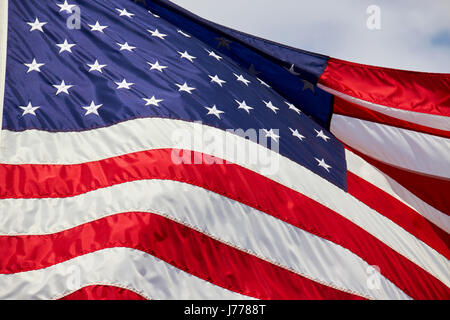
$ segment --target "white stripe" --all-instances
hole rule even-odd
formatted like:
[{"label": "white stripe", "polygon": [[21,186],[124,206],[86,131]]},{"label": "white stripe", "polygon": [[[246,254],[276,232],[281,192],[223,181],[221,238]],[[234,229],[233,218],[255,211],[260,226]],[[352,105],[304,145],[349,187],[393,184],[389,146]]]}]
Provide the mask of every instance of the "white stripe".
[{"label": "white stripe", "polygon": [[365,154],[385,163],[401,168],[419,173],[447,179],[450,179],[450,139],[390,126],[350,117],[335,114],[332,118],[330,127],[330,131],[339,139],[348,145]]},{"label": "white stripe", "polygon": [[[2,124],[4,101],[4,97],[6,69],[7,45],[8,18],[8,0],[2,0],[0,3],[0,128],[2,128]],[[1,129],[0,131],[0,146],[1,144],[1,133]]]},{"label": "white stripe", "polygon": [[450,217],[431,206],[416,196],[408,190],[384,173],[368,163],[363,159],[352,152],[346,149],[347,170],[348,170],[370,183],[379,188],[388,194],[394,197],[406,205],[410,207],[440,228],[450,234]]},{"label": "white stripe", "polygon": [[188,226],[227,244],[326,285],[373,299],[404,299],[408,297],[388,280],[380,275],[382,285],[380,290],[370,290],[366,285],[369,265],[359,257],[348,250],[334,243],[312,234],[243,204],[199,187],[179,182],[167,180],[142,180],[117,185],[89,192],[78,196],[67,198],[25,199],[12,199],[2,200],[5,213],[0,220],[1,231],[6,234],[10,230],[17,230],[21,234],[40,234],[53,233],[120,212],[153,212]]},{"label": "white stripe", "polygon": [[168,299],[249,299],[249,297],[235,293],[187,273],[147,253],[132,248],[115,247],[97,251],[71,259],[47,268],[12,274],[0,274],[0,299],[16,299],[20,300],[39,299],[52,299],[59,298],[88,285],[99,284],[113,284],[121,287],[130,288],[144,297],[157,300]]},{"label": "white stripe", "polygon": [[[58,300],[66,298],[72,294],[73,294],[89,287],[96,286],[103,286],[114,287],[120,289],[124,289],[135,293],[145,299],[150,300],[151,300],[151,297],[147,296],[137,288],[134,288],[128,285],[123,285],[119,283],[113,282],[109,282],[103,281],[105,282],[93,282],[86,284],[83,285],[79,288],[74,289],[66,291],[63,293],[48,299],[46,300]],[[78,297],[74,299],[78,300]],[[26,299],[29,300],[34,300],[32,299]],[[33,299],[36,300],[38,299]]]},{"label": "white stripe", "polygon": [[[104,286],[113,287],[121,289],[124,289],[135,293],[145,299],[150,300],[151,300],[151,297],[147,296],[142,292],[138,289],[130,286],[131,285],[123,285],[119,283],[113,282],[109,282],[103,281],[105,282],[91,282],[83,285],[79,288],[78,288],[71,290],[66,291],[62,294],[60,294],[51,298],[45,299],[48,300],[58,300],[66,298],[71,295],[84,289],[93,286]],[[38,300],[36,299],[32,299],[30,298],[26,300]],[[79,300],[78,297],[74,299],[71,300]],[[86,298],[89,299],[91,298]]]},{"label": "white stripe", "polygon": [[381,105],[370,102],[350,96],[335,90],[322,85],[318,83],[318,87],[328,92],[345,100],[359,105],[371,110],[373,110],[392,117],[421,125],[432,128],[448,131],[450,130],[450,117],[418,112],[394,108]]},{"label": "white stripe", "polygon": [[[127,121],[110,127],[81,132],[52,133],[38,130],[30,130],[19,132],[4,131],[4,142],[0,147],[9,152],[0,152],[1,163],[14,163],[18,164],[29,163],[65,164],[87,162],[145,150],[166,148],[191,149],[198,152],[203,152],[237,164],[270,178],[326,206],[354,223],[442,281],[448,286],[450,282],[449,264],[446,258],[385,217],[334,185],[294,162],[262,146],[237,135],[197,123],[169,119],[147,118]],[[194,132],[201,137],[193,140],[198,142],[203,136],[207,136],[209,142],[212,137],[225,141],[212,149],[200,144],[193,144],[190,138]],[[255,150],[259,161],[253,162],[241,160],[242,153],[236,153],[235,150]],[[221,144],[225,150],[216,147]],[[228,146],[237,146],[234,149]]]}]

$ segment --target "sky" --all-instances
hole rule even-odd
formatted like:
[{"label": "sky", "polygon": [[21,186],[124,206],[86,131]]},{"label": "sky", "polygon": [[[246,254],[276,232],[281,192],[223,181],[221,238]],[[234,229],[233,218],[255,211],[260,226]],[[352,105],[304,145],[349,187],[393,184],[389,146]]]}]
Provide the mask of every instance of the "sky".
[{"label": "sky", "polygon": [[[394,1],[382,0],[256,0],[173,0],[171,1],[202,17],[212,21],[235,29],[298,48],[354,62],[400,69],[430,72],[450,73],[450,0],[400,0]],[[376,24],[372,11],[368,15],[367,8],[372,5],[379,6],[380,29],[368,29],[367,20]]]}]

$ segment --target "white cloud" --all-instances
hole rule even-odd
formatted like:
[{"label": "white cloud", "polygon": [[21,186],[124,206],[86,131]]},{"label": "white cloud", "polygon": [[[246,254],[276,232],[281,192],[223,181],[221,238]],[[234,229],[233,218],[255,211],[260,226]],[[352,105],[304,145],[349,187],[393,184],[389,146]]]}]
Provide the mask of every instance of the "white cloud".
[{"label": "white cloud", "polygon": [[[183,7],[207,19],[236,29],[299,48],[354,62],[411,70],[450,73],[450,43],[433,41],[437,36],[450,32],[450,1],[446,0],[422,1],[418,0],[388,1],[359,0],[361,1],[342,0],[338,1],[330,0],[303,1],[299,0],[229,0],[225,1],[211,0],[171,0]],[[381,30],[369,30],[366,26],[367,15],[366,10],[371,3],[381,7]]]}]

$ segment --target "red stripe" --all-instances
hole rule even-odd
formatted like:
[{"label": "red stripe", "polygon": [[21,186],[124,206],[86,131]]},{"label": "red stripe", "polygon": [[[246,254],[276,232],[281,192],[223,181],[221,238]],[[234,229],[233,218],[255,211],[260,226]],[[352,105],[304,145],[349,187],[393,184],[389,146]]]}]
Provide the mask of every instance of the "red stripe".
[{"label": "red stripe", "polygon": [[393,126],[414,131],[433,135],[448,138],[450,138],[450,131],[441,130],[424,126],[411,122],[392,117],[384,114],[364,107],[350,102],[336,96],[334,102],[334,113],[342,115],[369,121],[382,124]]},{"label": "red stripe", "polygon": [[84,287],[72,293],[61,298],[60,300],[146,300],[144,297],[130,290],[114,286],[107,285],[93,285]]},{"label": "red stripe", "polygon": [[364,65],[332,58],[330,58],[326,68],[319,80],[320,83],[330,88],[353,97],[377,104],[389,107],[412,111],[445,116],[450,116],[450,74],[438,74],[407,71]]},{"label": "red stripe", "polygon": [[385,173],[419,198],[421,199],[442,212],[448,215],[450,214],[450,198],[448,195],[450,188],[450,181],[405,170],[395,167],[372,158],[347,145],[345,147],[359,156],[378,169]]},{"label": "red stripe", "polygon": [[85,254],[106,248],[119,247],[128,247],[146,252],[180,269],[214,284],[235,292],[261,299],[360,299],[360,297],[325,286],[213,239],[197,231],[156,214],[140,212],[128,212],[102,218],[55,234],[36,236],[0,236],[0,273],[13,273],[44,268],[73,258]]},{"label": "red stripe", "polygon": [[[450,297],[448,288],[428,273],[358,226],[326,207],[305,196],[254,172],[233,164],[202,164],[202,155],[196,153],[197,160],[192,165],[186,164],[174,165],[171,159],[171,150],[164,149],[141,152],[79,165],[0,165],[0,177],[4,177],[0,184],[9,188],[0,190],[0,197],[10,198],[67,197],[124,182],[143,179],[167,179],[180,181],[199,186],[243,203],[280,219],[295,226],[345,247],[369,263],[380,267],[383,275],[389,279],[410,296],[421,299]],[[427,235],[432,238],[437,235]],[[448,250],[442,254],[448,255]],[[209,159],[208,163],[214,163]]]},{"label": "red stripe", "polygon": [[397,199],[348,170],[347,175],[347,189],[349,193],[364,203],[389,219],[416,237],[443,254],[448,259],[450,258],[449,251],[450,235],[426,219],[418,213]]}]

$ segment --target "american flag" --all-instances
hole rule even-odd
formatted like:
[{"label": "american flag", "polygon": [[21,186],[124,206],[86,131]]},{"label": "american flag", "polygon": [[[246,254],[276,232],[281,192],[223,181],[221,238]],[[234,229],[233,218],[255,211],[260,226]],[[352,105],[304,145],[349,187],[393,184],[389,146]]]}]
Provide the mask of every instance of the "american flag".
[{"label": "american flag", "polygon": [[204,20],[167,1],[131,0],[89,1],[76,0],[18,1],[1,1],[0,100],[3,108],[0,147],[0,299],[445,299],[450,299],[449,237],[450,119],[450,75],[395,70],[356,64],[281,45]]}]

